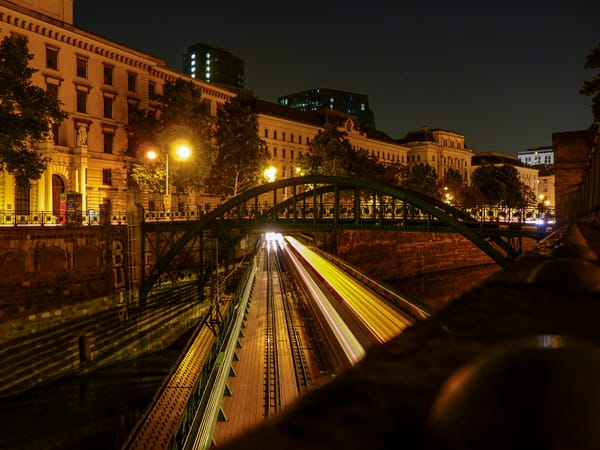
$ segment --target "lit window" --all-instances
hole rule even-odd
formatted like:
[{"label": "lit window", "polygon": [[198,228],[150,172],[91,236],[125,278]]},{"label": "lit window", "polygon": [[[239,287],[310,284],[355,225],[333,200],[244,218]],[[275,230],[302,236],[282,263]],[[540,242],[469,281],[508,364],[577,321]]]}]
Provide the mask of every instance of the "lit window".
[{"label": "lit window", "polygon": [[196,54],[194,53],[191,54],[191,59],[194,60],[195,60],[196,56]]}]

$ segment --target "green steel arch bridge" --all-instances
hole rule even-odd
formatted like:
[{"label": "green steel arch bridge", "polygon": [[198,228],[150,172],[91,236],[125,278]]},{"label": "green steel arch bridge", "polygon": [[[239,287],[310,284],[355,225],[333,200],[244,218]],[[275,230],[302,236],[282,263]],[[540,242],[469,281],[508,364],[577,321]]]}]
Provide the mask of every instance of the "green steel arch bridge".
[{"label": "green steel arch bridge", "polygon": [[[163,282],[184,279],[190,275],[202,285],[216,269],[219,249],[224,252],[230,251],[251,233],[268,232],[290,233],[364,229],[373,230],[460,233],[502,266],[506,266],[522,252],[522,238],[528,237],[540,240],[550,233],[550,229],[519,223],[478,221],[472,214],[420,193],[395,186],[381,184],[373,181],[350,178],[325,176],[305,176],[281,180],[256,187],[233,198],[196,220],[146,221],[142,223],[143,252],[145,259],[139,293],[141,300],[146,299],[152,290]],[[191,266],[196,273],[190,274]]]}]

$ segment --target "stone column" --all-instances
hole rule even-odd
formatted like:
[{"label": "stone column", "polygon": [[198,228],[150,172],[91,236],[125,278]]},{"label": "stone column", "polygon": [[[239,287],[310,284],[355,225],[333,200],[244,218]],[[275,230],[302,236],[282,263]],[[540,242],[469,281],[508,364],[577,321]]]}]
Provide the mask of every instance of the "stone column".
[{"label": "stone column", "polygon": [[82,194],[82,213],[87,214],[87,199],[86,186],[87,182],[86,177],[86,170],[88,166],[88,125],[79,122],[77,132],[77,145],[74,149],[74,153],[75,157],[74,161],[76,169],[74,175],[74,190]]},{"label": "stone column", "polygon": [[[44,172],[38,184],[39,209],[45,213],[51,213],[52,209],[52,175],[51,171],[52,163]],[[54,149],[54,137],[51,126],[49,128],[43,135],[42,140],[38,142],[37,147],[44,155],[49,157],[53,160],[55,160]]]}]

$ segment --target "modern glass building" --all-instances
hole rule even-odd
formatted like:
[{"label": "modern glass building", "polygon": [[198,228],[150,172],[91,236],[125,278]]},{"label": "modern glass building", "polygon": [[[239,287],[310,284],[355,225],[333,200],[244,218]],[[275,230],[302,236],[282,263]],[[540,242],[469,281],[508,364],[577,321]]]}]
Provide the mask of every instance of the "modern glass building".
[{"label": "modern glass building", "polygon": [[354,116],[361,128],[365,128],[376,129],[374,118],[374,113],[370,110],[368,96],[364,94],[355,93],[325,88],[317,88],[283,96],[278,98],[278,103],[281,105],[305,111],[317,111],[330,110],[339,111]]},{"label": "modern glass building", "polygon": [[225,49],[208,45],[206,44],[198,43],[189,47],[187,52],[183,55],[183,72],[193,78],[212,83],[242,88],[244,87],[244,61]]}]

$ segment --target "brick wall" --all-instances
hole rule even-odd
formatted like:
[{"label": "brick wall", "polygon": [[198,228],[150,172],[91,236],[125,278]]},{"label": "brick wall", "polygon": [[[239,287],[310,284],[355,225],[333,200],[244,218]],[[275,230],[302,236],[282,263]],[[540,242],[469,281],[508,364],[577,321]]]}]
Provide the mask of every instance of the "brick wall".
[{"label": "brick wall", "polygon": [[73,228],[61,227],[33,228],[29,229],[24,227],[0,229],[0,321],[13,317],[30,315],[71,306],[75,303],[95,298],[114,295],[125,288],[123,275],[124,265],[122,257],[126,242],[126,231],[124,227],[112,227],[108,229],[96,227],[81,227]]},{"label": "brick wall", "polygon": [[471,242],[458,233],[434,233],[367,231],[337,231],[335,238],[335,247],[337,255],[351,264],[359,267],[374,278],[384,281],[439,271],[488,264],[495,264],[493,260]]}]

